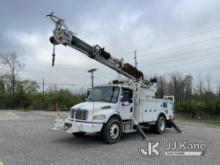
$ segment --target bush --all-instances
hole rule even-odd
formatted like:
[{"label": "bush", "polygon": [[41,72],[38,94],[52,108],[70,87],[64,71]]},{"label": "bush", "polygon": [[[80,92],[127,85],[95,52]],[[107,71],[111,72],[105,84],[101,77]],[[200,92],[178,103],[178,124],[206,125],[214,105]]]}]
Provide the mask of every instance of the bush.
[{"label": "bush", "polygon": [[176,112],[178,113],[191,114],[192,116],[192,118],[205,118],[209,116],[220,115],[220,100],[215,101],[215,100],[204,102],[206,101],[202,101],[194,100],[190,102],[185,102],[176,104]]}]

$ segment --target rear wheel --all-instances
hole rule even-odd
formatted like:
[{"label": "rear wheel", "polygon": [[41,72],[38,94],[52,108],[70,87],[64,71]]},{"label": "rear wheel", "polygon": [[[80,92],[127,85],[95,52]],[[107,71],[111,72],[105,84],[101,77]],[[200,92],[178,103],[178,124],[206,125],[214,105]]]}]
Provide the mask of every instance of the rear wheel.
[{"label": "rear wheel", "polygon": [[108,122],[103,126],[102,133],[102,137],[105,143],[110,144],[116,143],[120,140],[122,133],[122,128],[121,123],[118,119],[114,118],[110,118]]},{"label": "rear wheel", "polygon": [[77,132],[75,133],[71,133],[76,137],[81,137],[85,135],[85,132]]}]

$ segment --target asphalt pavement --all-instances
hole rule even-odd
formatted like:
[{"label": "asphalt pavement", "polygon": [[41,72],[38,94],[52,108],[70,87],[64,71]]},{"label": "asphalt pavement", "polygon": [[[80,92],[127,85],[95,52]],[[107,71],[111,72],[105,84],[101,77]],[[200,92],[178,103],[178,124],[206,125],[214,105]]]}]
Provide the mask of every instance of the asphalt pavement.
[{"label": "asphalt pavement", "polygon": [[[56,114],[57,113],[52,112],[34,111],[30,112],[18,111],[0,111],[0,165],[71,165],[78,164],[82,165],[87,164],[89,165],[94,164],[145,164],[154,165],[161,164],[174,165],[179,164],[208,165],[220,165],[220,127],[207,125],[176,121],[177,125],[182,129],[182,134],[177,133],[174,129],[167,129],[165,133],[161,135],[154,134],[147,130],[145,131],[147,138],[145,142],[138,133],[126,134],[117,144],[109,145],[103,143],[101,137],[98,135],[88,135],[84,137],[77,138],[70,134],[68,134],[63,130],[57,131],[51,130]],[[166,156],[164,155],[166,151],[175,151],[168,148],[169,144],[173,144],[173,148],[175,143],[179,146],[184,144],[185,150],[190,151],[194,144],[198,146],[203,145],[203,156]],[[148,146],[148,141],[153,143],[160,142],[160,145],[155,149],[161,154],[158,156],[146,155]],[[146,153],[141,151],[141,149],[145,148]],[[67,114],[62,113],[62,117]]]}]

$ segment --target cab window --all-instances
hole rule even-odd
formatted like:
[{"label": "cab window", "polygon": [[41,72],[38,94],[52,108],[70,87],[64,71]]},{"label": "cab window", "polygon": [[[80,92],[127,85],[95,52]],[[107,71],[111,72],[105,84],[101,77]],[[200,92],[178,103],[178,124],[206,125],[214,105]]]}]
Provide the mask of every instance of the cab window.
[{"label": "cab window", "polygon": [[133,93],[134,92],[130,89],[126,88],[122,88],[122,97],[121,102],[127,102],[132,103]]}]

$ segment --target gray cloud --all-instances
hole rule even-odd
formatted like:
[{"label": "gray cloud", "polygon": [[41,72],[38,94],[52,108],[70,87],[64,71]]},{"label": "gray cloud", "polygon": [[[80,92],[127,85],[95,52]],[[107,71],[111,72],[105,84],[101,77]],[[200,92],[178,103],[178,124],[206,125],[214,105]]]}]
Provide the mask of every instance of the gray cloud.
[{"label": "gray cloud", "polygon": [[89,84],[90,80],[86,71],[93,66],[100,70],[96,73],[96,83],[102,83],[117,77],[117,73],[71,49],[61,46],[57,48],[56,68],[51,69],[51,52],[52,48],[48,40],[54,26],[45,15],[52,11],[66,20],[67,25],[83,39],[92,45],[99,44],[104,47],[115,56],[122,57],[127,61],[133,63],[133,52],[135,48],[138,53],[138,67],[148,74],[159,73],[158,74],[176,71],[186,73],[191,73],[195,76],[209,73],[214,75],[213,81],[216,85],[220,78],[220,66],[217,64],[220,58],[218,44],[219,46],[220,26],[219,20],[220,14],[220,1],[198,0],[193,1],[187,0],[181,0],[177,1],[169,0],[164,1],[154,0],[127,1],[123,0],[102,1],[100,0],[91,1],[87,0],[63,1],[56,0],[52,1],[39,0],[39,1],[22,0],[18,1],[7,0],[0,0],[0,18],[1,22],[0,31],[0,52],[15,51],[20,55],[26,66],[22,76],[26,78],[31,78],[41,82],[42,77],[46,76],[49,81],[55,81],[61,83],[66,83]]}]

